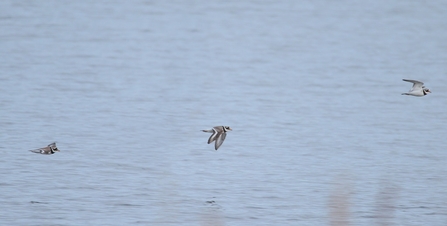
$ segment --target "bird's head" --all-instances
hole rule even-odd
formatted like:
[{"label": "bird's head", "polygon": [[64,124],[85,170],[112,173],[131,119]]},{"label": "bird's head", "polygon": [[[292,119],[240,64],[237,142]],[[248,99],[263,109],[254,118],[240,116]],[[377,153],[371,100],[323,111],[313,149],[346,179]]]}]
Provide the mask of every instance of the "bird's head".
[{"label": "bird's head", "polygon": [[228,126],[224,126],[225,130],[228,131],[232,131],[232,129]]}]

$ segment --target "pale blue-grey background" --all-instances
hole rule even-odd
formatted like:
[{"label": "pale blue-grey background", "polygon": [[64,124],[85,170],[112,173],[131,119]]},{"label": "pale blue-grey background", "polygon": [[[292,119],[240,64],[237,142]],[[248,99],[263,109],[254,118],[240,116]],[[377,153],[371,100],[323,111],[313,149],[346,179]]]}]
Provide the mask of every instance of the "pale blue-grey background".
[{"label": "pale blue-grey background", "polygon": [[[0,2],[0,193],[0,225],[332,225],[447,225],[447,63],[447,1],[328,0],[306,1],[283,0],[275,1],[142,1],[25,1],[8,0]],[[206,143],[209,135],[199,130],[225,124],[233,128],[218,152]],[[434,92],[421,98],[399,95],[412,87],[401,78],[420,79]],[[33,154],[27,150],[44,146],[56,140],[62,152],[49,156]]]}]

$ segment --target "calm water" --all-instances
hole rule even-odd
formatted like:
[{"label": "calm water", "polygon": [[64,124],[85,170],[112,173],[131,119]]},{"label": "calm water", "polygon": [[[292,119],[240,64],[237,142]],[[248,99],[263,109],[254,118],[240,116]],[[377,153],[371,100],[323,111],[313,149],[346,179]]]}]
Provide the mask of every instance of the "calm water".
[{"label": "calm water", "polygon": [[[0,173],[0,225],[350,225],[447,225],[447,74],[447,2],[443,1],[253,1],[94,1],[7,1],[0,2],[0,94]],[[206,143],[209,135],[199,130],[226,124],[234,128],[218,152]],[[399,95],[412,87],[401,78],[423,80],[433,93],[422,98]],[[44,146],[56,140],[62,152],[49,156],[32,154],[28,150]]]}]

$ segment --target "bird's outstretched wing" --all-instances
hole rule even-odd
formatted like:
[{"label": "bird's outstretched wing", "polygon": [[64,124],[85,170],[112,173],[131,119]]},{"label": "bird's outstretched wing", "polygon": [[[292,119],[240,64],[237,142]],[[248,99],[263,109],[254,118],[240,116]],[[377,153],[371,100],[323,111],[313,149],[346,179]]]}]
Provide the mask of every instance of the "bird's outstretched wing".
[{"label": "bird's outstretched wing", "polygon": [[410,91],[421,89],[423,88],[424,83],[416,80],[407,79],[403,79],[403,81],[409,82],[413,83],[413,86],[411,90]]},{"label": "bird's outstretched wing", "polygon": [[221,146],[224,141],[226,137],[226,133],[224,132],[222,133],[221,133],[217,136],[215,144],[215,150],[216,150]]}]

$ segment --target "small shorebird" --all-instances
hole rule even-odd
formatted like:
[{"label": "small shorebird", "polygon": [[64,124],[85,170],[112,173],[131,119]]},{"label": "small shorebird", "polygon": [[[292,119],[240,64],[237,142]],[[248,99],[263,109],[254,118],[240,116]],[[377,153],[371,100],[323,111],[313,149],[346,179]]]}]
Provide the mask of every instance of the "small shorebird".
[{"label": "small shorebird", "polygon": [[54,142],[50,144],[46,147],[38,149],[30,150],[32,152],[42,154],[48,154],[46,155],[54,154],[56,152],[60,152],[60,150],[56,147],[56,143]]},{"label": "small shorebird", "polygon": [[201,130],[204,132],[212,133],[208,140],[208,144],[213,143],[211,142],[215,141],[215,150],[216,150],[221,146],[224,141],[226,137],[226,132],[228,131],[232,131],[232,129],[228,126],[216,126],[209,130]]},{"label": "small shorebird", "polygon": [[427,95],[427,93],[431,93],[431,91],[427,88],[425,87],[423,82],[417,81],[418,80],[403,79],[403,81],[409,82],[413,83],[413,86],[411,90],[410,90],[406,93],[402,93],[402,95],[410,95],[420,97]]}]

